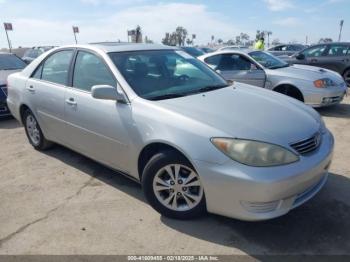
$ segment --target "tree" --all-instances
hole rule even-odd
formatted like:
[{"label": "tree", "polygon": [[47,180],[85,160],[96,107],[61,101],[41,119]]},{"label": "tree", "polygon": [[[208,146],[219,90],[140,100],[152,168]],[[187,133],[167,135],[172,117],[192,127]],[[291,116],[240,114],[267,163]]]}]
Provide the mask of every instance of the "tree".
[{"label": "tree", "polygon": [[249,41],[250,37],[248,34],[244,33],[240,33],[240,41],[244,43],[245,46],[248,41]]},{"label": "tree", "polygon": [[[184,27],[178,26],[174,32],[172,33],[166,33],[164,38],[162,39],[162,43],[166,45],[174,46],[178,45],[180,46],[184,46],[187,41],[186,39],[188,34],[187,30]],[[193,41],[191,40],[190,40],[191,42]]]},{"label": "tree", "polygon": [[273,46],[278,45],[280,44],[280,40],[278,38],[274,38],[276,39],[273,39],[272,44]]},{"label": "tree", "polygon": [[319,43],[328,43],[333,42],[332,38],[321,38],[319,41]]},{"label": "tree", "polygon": [[220,46],[223,42],[223,41],[220,37],[217,41]]},{"label": "tree", "polygon": [[241,40],[240,36],[236,36],[235,39],[235,44],[240,45],[241,44]]},{"label": "tree", "polygon": [[183,27],[182,26],[178,26],[175,31],[177,39],[177,41],[178,45],[183,46],[184,46],[186,38],[188,34],[187,30]]}]

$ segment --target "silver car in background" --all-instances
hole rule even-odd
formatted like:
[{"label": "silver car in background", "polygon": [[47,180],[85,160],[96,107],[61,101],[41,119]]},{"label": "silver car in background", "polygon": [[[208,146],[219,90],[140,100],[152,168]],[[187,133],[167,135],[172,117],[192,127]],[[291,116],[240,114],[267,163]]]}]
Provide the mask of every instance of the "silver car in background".
[{"label": "silver car in background", "polygon": [[296,100],[277,93],[239,83],[230,86],[222,77],[203,63],[179,49],[160,45],[124,44],[120,45],[88,45],[66,46],[52,50],[35,60],[24,70],[9,77],[8,104],[14,116],[23,124],[30,143],[37,150],[47,149],[55,142],[72,149],[120,172],[141,183],[148,203],[163,215],[175,218],[186,219],[201,215],[206,211],[243,220],[262,220],[280,216],[310,199],[320,190],[327,180],[327,171],[331,163],[334,140],[318,113],[311,108]]},{"label": "silver car in background", "polygon": [[336,104],[341,102],[347,91],[347,86],[341,75],[330,70],[306,65],[291,65],[268,53],[263,51],[256,51],[248,49],[244,50],[232,50],[216,52],[198,57],[201,61],[203,61],[223,76],[227,80],[232,80],[272,90],[295,98],[313,107],[322,107]]}]

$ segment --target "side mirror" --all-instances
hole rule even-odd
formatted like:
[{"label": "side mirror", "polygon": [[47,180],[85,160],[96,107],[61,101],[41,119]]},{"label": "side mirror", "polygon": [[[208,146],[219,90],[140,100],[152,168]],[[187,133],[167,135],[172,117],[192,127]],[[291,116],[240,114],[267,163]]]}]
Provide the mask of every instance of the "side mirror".
[{"label": "side mirror", "polygon": [[123,103],[128,103],[128,100],[123,92],[117,87],[118,88],[108,85],[96,85],[92,87],[91,92],[92,97],[96,99],[108,100],[112,100]]},{"label": "side mirror", "polygon": [[300,53],[296,55],[296,59],[300,60],[304,60],[305,59],[305,55],[301,53]]}]

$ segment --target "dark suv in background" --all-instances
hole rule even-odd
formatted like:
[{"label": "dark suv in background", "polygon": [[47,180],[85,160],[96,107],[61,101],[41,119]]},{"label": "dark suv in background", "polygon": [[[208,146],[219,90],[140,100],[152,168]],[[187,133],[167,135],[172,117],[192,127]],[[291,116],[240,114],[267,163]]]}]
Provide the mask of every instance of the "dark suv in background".
[{"label": "dark suv in background", "polygon": [[281,44],[276,46],[275,46],[268,49],[267,51],[272,54],[276,56],[286,55],[290,56],[297,52],[302,50],[306,48],[307,46],[300,44]]},{"label": "dark suv in background", "polygon": [[335,71],[342,75],[348,86],[350,87],[350,43],[339,42],[337,43],[327,43],[315,45],[296,53],[290,57],[281,57],[290,64],[302,64],[316,66],[321,67]]}]

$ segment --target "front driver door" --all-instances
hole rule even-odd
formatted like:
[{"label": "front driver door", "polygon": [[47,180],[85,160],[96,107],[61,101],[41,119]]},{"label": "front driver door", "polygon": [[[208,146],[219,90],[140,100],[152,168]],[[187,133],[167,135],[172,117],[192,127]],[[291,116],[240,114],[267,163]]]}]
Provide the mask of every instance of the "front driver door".
[{"label": "front driver door", "polygon": [[327,45],[323,44],[325,45],[319,45],[308,48],[300,53],[304,55],[303,59],[296,59],[295,63],[298,64],[303,64],[307,65],[320,67],[324,67],[324,62],[327,58],[325,56]]},{"label": "front driver door", "polygon": [[128,137],[127,128],[130,118],[130,105],[119,103],[115,101],[94,99],[91,95],[91,88],[95,85],[106,85],[117,86],[117,82],[107,65],[102,58],[96,54],[85,51],[78,51],[75,62],[72,79],[72,87],[67,88],[65,95],[65,117],[67,124],[67,134],[70,146],[80,152],[102,163],[122,171],[128,172]]}]

